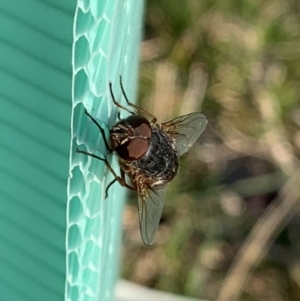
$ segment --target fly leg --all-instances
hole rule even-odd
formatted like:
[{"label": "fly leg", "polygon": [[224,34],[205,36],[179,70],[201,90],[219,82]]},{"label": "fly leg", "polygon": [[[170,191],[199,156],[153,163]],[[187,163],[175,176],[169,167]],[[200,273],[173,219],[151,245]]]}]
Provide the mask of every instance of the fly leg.
[{"label": "fly leg", "polygon": [[106,189],[106,196],[104,197],[107,197],[108,188],[116,181],[118,181],[120,185],[132,190],[136,190],[133,187],[126,183],[125,179],[125,175],[124,172],[121,171],[121,177],[119,177],[111,166],[106,158],[103,158],[96,155],[95,154],[84,151],[77,148],[76,147],[76,152],[79,153],[81,153],[91,157],[95,158],[104,162],[106,166],[113,175],[115,179],[110,183]]},{"label": "fly leg", "polygon": [[155,116],[146,110],[137,105],[130,102],[125,92],[122,81],[122,76],[119,77],[119,78],[121,90],[124,97],[128,105],[132,107],[151,118],[151,123],[156,123],[157,119]]},{"label": "fly leg", "polygon": [[104,129],[101,126],[94,117],[90,114],[89,114],[87,110],[85,108],[85,113],[92,121],[98,128],[101,134],[105,144],[107,150],[110,154],[112,152],[111,147],[110,149],[109,144],[106,138]]},{"label": "fly leg", "polygon": [[128,188],[132,190],[136,190],[135,188],[126,183],[125,175],[124,171],[121,170],[121,175],[120,179],[122,182],[122,183],[116,178],[110,182],[105,191],[105,198],[109,197],[108,196],[108,191],[111,186],[117,181],[121,184],[120,185]]},{"label": "fly leg", "polygon": [[[151,118],[151,123],[156,123],[157,120],[155,116],[149,112],[145,110],[139,106],[134,104],[129,101],[124,89],[122,82],[122,78],[120,75],[120,85],[122,93],[122,94],[124,97],[128,106],[132,107],[138,111],[146,115]],[[113,93],[112,87],[112,83],[110,81],[109,83],[110,93],[114,104],[118,107],[125,110],[130,113],[130,114],[135,115],[135,112],[129,110],[124,106],[118,102],[116,100]]]},{"label": "fly leg", "polygon": [[112,87],[112,83],[110,82],[109,81],[109,86],[110,92],[114,105],[115,105],[120,108],[128,112],[133,115],[135,115],[135,112],[129,110],[124,106],[118,102],[116,100],[113,93]]}]

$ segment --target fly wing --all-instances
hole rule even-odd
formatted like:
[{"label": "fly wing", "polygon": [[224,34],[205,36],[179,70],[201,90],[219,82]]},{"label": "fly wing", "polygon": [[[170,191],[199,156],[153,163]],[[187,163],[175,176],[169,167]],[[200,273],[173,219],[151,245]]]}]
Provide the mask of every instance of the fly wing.
[{"label": "fly wing", "polygon": [[143,198],[140,195],[138,198],[139,213],[140,225],[140,229],[141,235],[143,242],[147,245],[152,245],[154,240],[155,234],[157,230],[161,216],[163,208],[165,197],[166,185],[162,185],[158,186],[154,186],[147,197]]},{"label": "fly wing", "polygon": [[164,130],[168,133],[175,139],[175,143],[179,156],[185,153],[195,142],[204,130],[207,124],[207,120],[205,116],[198,112],[193,113],[181,116],[174,119],[161,125]]}]

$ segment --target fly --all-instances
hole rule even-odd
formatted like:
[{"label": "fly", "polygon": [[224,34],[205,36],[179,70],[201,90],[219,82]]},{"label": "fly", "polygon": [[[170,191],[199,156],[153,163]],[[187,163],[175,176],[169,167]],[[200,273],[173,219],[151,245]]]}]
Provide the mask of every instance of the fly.
[{"label": "fly", "polygon": [[[120,175],[117,174],[106,159],[89,152],[83,151],[77,148],[76,152],[84,154],[103,161],[114,177],[114,181],[110,182],[106,189],[106,196],[107,198],[109,188],[117,181],[121,185],[129,189],[137,191],[138,199],[140,230],[143,242],[147,245],[152,245],[160,220],[163,208],[167,186],[177,174],[179,163],[179,157],[189,150],[204,130],[207,123],[207,119],[203,114],[196,112],[181,116],[164,123],[158,123],[155,116],[141,107],[130,102],[125,93],[122,83],[122,79],[120,76],[120,83],[122,94],[126,100],[127,106],[134,109],[134,112],[116,101],[113,92],[111,83],[109,83],[110,92],[114,105],[130,113],[129,117],[122,119],[118,116],[120,120],[110,129],[109,139],[106,138],[104,130],[94,118],[85,109],[85,114],[93,121],[98,128],[103,138],[108,153],[114,152],[118,155],[120,170]],[[130,183],[126,180],[125,174],[129,177]],[[134,113],[139,111],[140,115]]]}]

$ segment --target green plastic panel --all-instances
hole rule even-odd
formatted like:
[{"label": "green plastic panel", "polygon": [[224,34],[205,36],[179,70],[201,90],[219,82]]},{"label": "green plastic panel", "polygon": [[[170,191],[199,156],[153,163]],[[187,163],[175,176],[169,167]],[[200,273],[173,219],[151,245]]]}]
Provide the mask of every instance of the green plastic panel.
[{"label": "green plastic panel", "polygon": [[[108,199],[103,199],[104,190],[111,177],[101,163],[73,152],[77,145],[105,155],[105,149],[96,128],[83,113],[84,105],[107,129],[116,121],[116,112],[108,95],[108,82],[112,80],[117,99],[122,100],[117,76],[122,75],[127,94],[133,102],[136,88],[142,15],[142,1],[95,1],[21,0],[0,2],[0,105],[0,207],[0,300],[31,300],[111,300],[119,266],[119,250],[121,237],[121,214],[124,201],[124,192],[116,183],[112,188]],[[71,102],[73,90],[73,107]]]},{"label": "green plastic panel", "polygon": [[[94,153],[99,156],[106,156],[107,152],[98,128],[88,118],[84,113],[84,107],[96,118],[108,135],[108,129],[117,121],[117,108],[113,106],[108,87],[109,81],[112,82],[115,95],[118,101],[125,103],[122,98],[119,83],[119,76],[123,76],[123,84],[127,94],[131,101],[135,100],[143,8],[143,1],[127,0],[118,0],[114,1],[79,1],[75,17],[73,55],[73,95],[72,138],[70,158],[70,176],[68,184],[67,245],[67,268],[66,299],[72,301],[88,301],[113,300],[115,282],[118,276],[122,225],[122,213],[126,191],[116,182],[110,189],[108,198],[104,200],[105,188],[113,178],[101,161],[75,152],[76,147]],[[114,167],[118,167],[115,156],[108,155],[108,159]],[[120,116],[125,116],[123,111]]]},{"label": "green plastic panel", "polygon": [[57,301],[64,300],[66,255],[65,248],[67,181],[69,169],[72,75],[71,57],[72,58],[73,25],[76,1],[65,1],[55,0],[47,1],[14,0],[0,2],[0,147],[0,301]]}]

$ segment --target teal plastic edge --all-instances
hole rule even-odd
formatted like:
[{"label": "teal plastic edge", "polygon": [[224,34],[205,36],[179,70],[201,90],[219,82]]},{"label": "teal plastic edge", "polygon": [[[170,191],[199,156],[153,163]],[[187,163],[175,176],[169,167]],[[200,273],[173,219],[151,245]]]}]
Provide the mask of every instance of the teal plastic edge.
[{"label": "teal plastic edge", "polygon": [[[120,251],[122,227],[122,214],[126,192],[117,182],[110,188],[108,198],[104,199],[105,188],[113,178],[104,166],[103,162],[74,152],[77,146],[81,149],[89,151],[101,156],[107,156],[104,144],[98,129],[88,118],[84,113],[85,107],[105,129],[108,134],[109,128],[117,121],[117,109],[112,103],[109,92],[108,84],[111,80],[116,99],[122,103],[126,103],[121,96],[121,92],[119,84],[119,75],[123,77],[123,85],[130,100],[134,102],[136,91],[143,10],[143,1],[126,0],[128,1],[115,0],[117,1],[78,1],[75,15],[73,53],[73,106],[71,128],[72,134],[70,160],[70,172],[68,184],[67,227],[66,247],[67,251],[66,281],[65,296],[66,300],[113,300],[115,285],[120,267]],[[108,158],[112,165],[117,169],[116,157],[109,154]],[[120,114],[125,117],[124,112]]]}]

